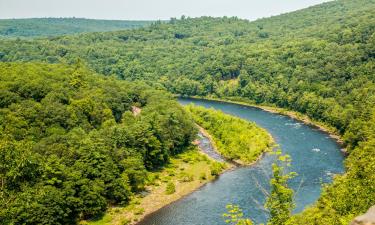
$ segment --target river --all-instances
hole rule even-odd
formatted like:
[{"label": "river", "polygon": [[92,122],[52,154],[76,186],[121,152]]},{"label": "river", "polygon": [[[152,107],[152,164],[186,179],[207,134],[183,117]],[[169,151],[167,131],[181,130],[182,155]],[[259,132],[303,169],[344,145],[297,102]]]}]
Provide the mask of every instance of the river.
[{"label": "river", "polygon": [[[179,99],[180,103],[185,105],[190,103],[220,110],[224,112],[256,123],[267,130],[273,137],[284,153],[289,154],[292,158],[292,165],[289,170],[297,172],[298,176],[290,181],[290,185],[295,191],[296,212],[300,212],[304,208],[317,200],[321,192],[322,184],[331,182],[333,175],[344,172],[343,162],[344,158],[340,151],[340,146],[326,133],[286,116],[271,113],[257,108],[228,103],[204,100],[188,99]],[[143,219],[138,225],[225,225],[222,214],[226,212],[225,206],[229,203],[238,204],[243,210],[245,215],[249,217],[256,223],[266,222],[267,216],[263,208],[265,200],[265,191],[269,190],[269,181],[271,174],[271,166],[275,156],[267,155],[252,167],[243,167],[223,173],[217,180],[207,184],[198,190],[187,196],[159,210]]]}]

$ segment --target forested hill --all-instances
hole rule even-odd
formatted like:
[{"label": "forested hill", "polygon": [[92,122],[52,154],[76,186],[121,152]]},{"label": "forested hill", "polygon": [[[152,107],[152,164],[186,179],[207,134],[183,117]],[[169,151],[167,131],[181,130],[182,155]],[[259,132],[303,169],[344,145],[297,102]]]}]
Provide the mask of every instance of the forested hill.
[{"label": "forested hill", "polygon": [[[0,209],[0,224],[75,224],[80,220],[102,215],[109,205],[126,205],[132,195],[142,190],[149,179],[148,171],[157,169],[169,162],[170,157],[184,151],[195,137],[197,131],[193,122],[180,105],[165,92],[155,91],[140,83],[131,83],[98,76],[83,67],[78,63],[72,66],[25,63],[0,63],[0,184],[1,188]],[[140,112],[136,116],[132,111],[132,107],[138,107]]]},{"label": "forested hill", "polygon": [[100,20],[77,18],[32,18],[30,19],[0,19],[0,37],[45,37],[79,33],[96,32],[112,31],[130,29],[146,26],[152,23],[152,21],[135,21],[113,20]]},{"label": "forested hill", "polygon": [[259,104],[267,104],[298,111],[336,128],[343,137],[350,154],[346,162],[348,172],[343,176],[336,178],[334,184],[326,188],[317,204],[306,211],[291,224],[347,224],[354,216],[365,212],[371,205],[375,204],[375,135],[375,33],[375,0],[338,0],[294,12],[251,22],[235,18],[212,18],[208,17],[172,19],[167,23],[155,23],[147,27],[134,30],[85,34],[33,40],[0,40],[0,61],[41,61],[51,63],[75,63],[79,57],[90,68],[103,75],[114,75],[121,79],[130,80],[144,80],[161,89],[166,89],[174,93],[185,95],[209,96],[244,101]]}]

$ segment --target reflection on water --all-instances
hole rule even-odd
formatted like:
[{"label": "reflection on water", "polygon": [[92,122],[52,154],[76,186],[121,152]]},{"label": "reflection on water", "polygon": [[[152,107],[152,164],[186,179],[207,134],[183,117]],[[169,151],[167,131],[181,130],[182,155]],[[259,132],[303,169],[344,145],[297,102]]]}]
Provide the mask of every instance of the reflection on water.
[{"label": "reflection on water", "polygon": [[[206,107],[211,107],[256,123],[270,132],[273,137],[284,153],[291,155],[293,161],[290,170],[298,173],[298,177],[291,180],[290,185],[295,191],[296,212],[300,211],[306,206],[316,201],[320,194],[322,184],[332,181],[333,174],[343,173],[343,157],[337,144],[325,133],[285,116],[270,113],[256,108],[204,100],[180,99],[180,104],[187,104],[192,103]],[[267,218],[263,208],[265,200],[265,191],[269,190],[268,184],[271,174],[271,165],[274,159],[271,155],[267,155],[253,167],[240,168],[223,174],[215,181],[206,185],[197,191],[145,218],[140,224],[147,225],[224,225],[222,214],[226,211],[225,206],[229,203],[238,204],[244,211],[245,215],[249,215],[256,223],[265,222]]]}]

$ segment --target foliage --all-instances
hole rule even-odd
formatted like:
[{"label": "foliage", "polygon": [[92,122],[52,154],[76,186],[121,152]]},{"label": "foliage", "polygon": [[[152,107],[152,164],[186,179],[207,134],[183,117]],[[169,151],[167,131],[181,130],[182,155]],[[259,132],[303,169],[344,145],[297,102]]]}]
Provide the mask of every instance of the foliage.
[{"label": "foliage", "polygon": [[[282,155],[280,150],[272,153],[277,155],[277,162],[272,164],[272,168],[273,176],[270,181],[271,187],[271,191],[268,196],[265,204],[265,208],[269,213],[269,217],[267,225],[285,225],[292,215],[292,211],[295,206],[293,198],[293,190],[288,187],[288,181],[297,175],[295,172],[286,172],[286,167],[290,167],[291,159],[289,155]],[[226,219],[225,218],[225,222],[229,224],[240,225],[253,225],[252,221],[249,219],[244,219],[243,211],[236,205],[229,204],[226,208],[228,212],[223,215]]]},{"label": "foliage", "polygon": [[[0,221],[4,224],[74,224],[79,219],[84,219],[101,215],[106,209],[108,204],[126,204],[133,193],[142,190],[147,180],[147,171],[159,168],[169,161],[170,156],[183,152],[195,137],[196,129],[190,117],[186,115],[182,107],[166,93],[152,90],[146,85],[139,83],[132,84],[98,76],[78,64],[72,67],[57,65],[26,63],[0,63],[0,188]],[[141,108],[141,113],[135,117],[131,112],[133,104]]]},{"label": "foliage", "polygon": [[272,147],[272,139],[268,133],[264,129],[260,128],[255,124],[223,113],[212,109],[206,109],[201,107],[190,105],[186,107],[189,112],[191,112],[192,116],[196,122],[198,124],[208,131],[212,136],[219,152],[225,157],[231,160],[239,160],[243,163],[248,164],[253,162],[258,159],[261,154]]},{"label": "foliage", "polygon": [[210,166],[211,175],[215,177],[218,177],[220,175],[224,168],[224,165],[221,163],[217,162],[213,162]]},{"label": "foliage", "polygon": [[[147,27],[135,30],[104,33],[94,33],[33,40],[0,40],[0,61],[41,61],[51,63],[75,64],[77,58],[81,58],[83,63],[98,73],[108,76],[114,75],[121,79],[130,80],[143,80],[159,89],[166,89],[175,94],[209,96],[248,101],[257,104],[268,104],[300,112],[336,128],[338,133],[342,135],[350,155],[346,161],[347,171],[345,175],[336,177],[334,183],[324,189],[322,196],[317,203],[300,216],[293,217],[294,224],[346,224],[356,215],[363,213],[375,203],[374,179],[374,139],[373,135],[375,128],[374,116],[375,94],[375,33],[374,0],[339,0],[329,2],[294,12],[250,22],[236,18],[213,18],[209,17],[173,19],[166,23],[157,22]],[[12,135],[15,139],[22,139],[26,131],[36,137],[41,135],[39,130],[29,130],[25,122],[14,117],[6,117],[7,121],[14,124]],[[1,107],[7,107],[22,97],[11,91],[0,89]],[[33,97],[37,102],[48,88],[39,83],[39,92],[33,92],[24,87],[24,95]],[[98,126],[104,116],[93,113],[91,123],[83,122],[79,125],[84,130],[91,126]],[[26,167],[19,168],[20,174],[19,180],[25,176],[32,180],[34,175],[28,177],[25,172],[38,161],[30,161]],[[64,129],[82,116],[91,114],[89,110],[61,124]],[[90,105],[90,102],[80,101],[75,103],[70,107],[69,114],[81,105]],[[162,164],[164,158],[160,156],[159,160],[150,160],[145,164],[149,168],[156,164]],[[82,86],[77,73],[71,84]],[[118,109],[114,106],[116,118],[121,118],[121,104]],[[61,120],[64,116],[56,112],[57,120]],[[153,141],[149,145],[157,148],[158,143]],[[59,132],[61,129],[51,129],[47,132]],[[35,124],[41,122],[30,117]],[[31,107],[35,112],[39,112],[37,107]],[[11,111],[18,110],[12,106]]]},{"label": "foliage", "polygon": [[287,224],[299,224],[303,225],[324,224],[328,224],[339,225],[346,224],[355,217],[367,211],[375,202],[375,160],[373,160],[375,157],[375,114],[373,114],[371,120],[367,121],[367,125],[362,128],[362,132],[366,133],[366,137],[367,141],[360,142],[360,144],[354,149],[346,160],[347,171],[344,175],[336,177],[332,185],[325,186],[322,195],[317,203],[312,207],[307,208],[303,213],[293,216]]},{"label": "foliage", "polygon": [[269,210],[270,217],[267,224],[270,225],[285,225],[286,221],[291,217],[293,210],[295,206],[293,199],[293,189],[289,188],[287,182],[296,175],[294,172],[285,173],[285,167],[290,166],[291,158],[287,155],[281,155],[281,152],[277,152],[278,156],[277,162],[272,165],[273,176],[270,181],[271,187],[271,192],[266,201],[265,208]]},{"label": "foliage", "polygon": [[243,218],[243,213],[239,206],[237,205],[228,204],[226,207],[227,209],[227,213],[224,213],[223,216],[225,218],[225,222],[228,224],[239,225],[253,225],[253,222],[249,219],[247,219]]},{"label": "foliage", "polygon": [[165,191],[167,195],[175,193],[176,189],[175,184],[172,182],[168,182],[166,187],[166,191]]},{"label": "foliage", "polygon": [[[153,21],[132,21],[110,20],[98,20],[78,18],[33,18],[31,19],[0,19],[0,37],[13,37],[11,38],[20,37],[45,37],[90,32],[109,31],[122,30],[143,27],[151,24]],[[65,54],[62,50],[61,54]]]}]

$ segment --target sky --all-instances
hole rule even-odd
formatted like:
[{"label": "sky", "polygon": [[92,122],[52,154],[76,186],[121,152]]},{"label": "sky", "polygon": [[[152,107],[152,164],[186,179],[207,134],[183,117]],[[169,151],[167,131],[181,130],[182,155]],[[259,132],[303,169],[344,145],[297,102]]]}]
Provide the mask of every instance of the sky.
[{"label": "sky", "polygon": [[140,20],[165,20],[174,17],[180,18],[183,14],[190,17],[209,16],[219,17],[224,16],[237,16],[237,17],[251,20],[292,11],[321,3],[328,0],[0,0],[0,18],[28,18],[51,17],[72,17],[98,19]]}]

